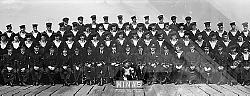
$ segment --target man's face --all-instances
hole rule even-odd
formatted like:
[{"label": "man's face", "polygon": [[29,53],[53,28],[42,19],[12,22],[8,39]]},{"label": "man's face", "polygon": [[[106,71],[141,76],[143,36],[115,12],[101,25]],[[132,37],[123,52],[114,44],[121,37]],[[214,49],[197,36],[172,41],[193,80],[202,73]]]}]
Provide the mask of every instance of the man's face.
[{"label": "man's face", "polygon": [[146,39],[149,39],[150,38],[150,34],[147,34],[146,37]]},{"label": "man's face", "polygon": [[180,51],[180,47],[177,46],[176,49],[177,53],[178,52]]},{"label": "man's face", "polygon": [[88,53],[92,53],[90,52],[93,50],[89,49],[87,51]]},{"label": "man's face", "polygon": [[173,19],[172,22],[175,23],[176,23],[176,19]]},{"label": "man's face", "polygon": [[100,49],[103,50],[104,48],[104,46],[100,46]]},{"label": "man's face", "polygon": [[25,28],[20,28],[20,31],[25,31]]},{"label": "man's face", "polygon": [[126,47],[126,51],[130,51],[130,47]]},{"label": "man's face", "polygon": [[149,22],[149,19],[145,19],[145,22]]},{"label": "man's face", "polygon": [[207,52],[209,51],[209,48],[207,48],[203,49]]},{"label": "man's face", "polygon": [[116,51],[116,47],[112,47],[112,51]]},{"label": "man's face", "polygon": [[123,18],[119,18],[118,21],[121,22],[123,21]]},{"label": "man's face", "polygon": [[181,31],[183,28],[184,30],[184,26],[180,26]]},{"label": "man's face", "polygon": [[15,35],[14,40],[14,41],[18,41],[19,40],[17,35],[16,37]]},{"label": "man's face", "polygon": [[67,50],[63,50],[63,54],[67,54]]},{"label": "man's face", "polygon": [[73,26],[73,30],[77,30],[77,26]]},{"label": "man's face", "polygon": [[236,28],[236,25],[231,25],[231,28],[234,29]]},{"label": "man's face", "polygon": [[7,27],[7,31],[11,31],[12,29],[12,27]]},{"label": "man's face", "polygon": [[104,22],[108,22],[108,19],[105,19]]},{"label": "man's face", "polygon": [[106,38],[106,40],[110,40],[110,35],[107,35]]},{"label": "man's face", "polygon": [[191,52],[193,52],[195,47],[193,46],[190,47]]},{"label": "man's face", "polygon": [[245,53],[249,51],[248,50],[246,47],[244,50]]},{"label": "man's face", "polygon": [[160,34],[158,38],[161,39],[163,39],[163,34]]},{"label": "man's face", "polygon": [[126,28],[127,30],[131,28],[129,26],[128,24],[125,28]]},{"label": "man's face", "polygon": [[136,22],[136,18],[133,18],[132,21],[135,22]]},{"label": "man's face", "polygon": [[88,26],[86,29],[87,32],[90,32],[90,28]]},{"label": "man's face", "polygon": [[214,35],[213,37],[212,35],[212,40],[216,40],[216,35]]},{"label": "man's face", "polygon": [[169,25],[165,25],[165,29],[169,29]]},{"label": "man's face", "polygon": [[54,49],[52,47],[50,50],[50,53],[54,53]]},{"label": "man's face", "polygon": [[152,26],[152,30],[155,30],[156,28],[156,26]]},{"label": "man's face", "polygon": [[83,19],[79,19],[78,22],[81,24],[83,24]]},{"label": "man's face", "polygon": [[27,41],[31,41],[31,37],[25,38],[27,39]]},{"label": "man's face", "polygon": [[95,36],[94,35],[93,40],[97,40],[97,36]]},{"label": "man's face", "polygon": [[189,39],[189,35],[185,35],[184,37],[185,39]]},{"label": "man's face", "polygon": [[51,27],[47,27],[47,30],[51,30]]},{"label": "man's face", "polygon": [[82,36],[81,35],[80,40],[84,40],[85,38],[86,37]]},{"label": "man's face", "polygon": [[60,38],[61,37],[57,36],[56,35],[55,40],[59,40]]},{"label": "man's face", "polygon": [[248,29],[248,26],[244,26],[243,29],[246,30]]},{"label": "man's face", "polygon": [[62,22],[66,25],[68,25],[68,21],[64,21]]},{"label": "man's face", "polygon": [[24,50],[26,49],[22,48],[20,49],[21,53],[24,53],[26,51]]},{"label": "man's face", "polygon": [[201,40],[202,39],[202,35],[198,35],[198,39]]},{"label": "man's face", "polygon": [[8,49],[8,53],[12,53],[13,50],[12,49]]},{"label": "man's face", "polygon": [[75,52],[74,50],[75,54],[79,54],[79,50],[75,50]]},{"label": "man's face", "polygon": [[1,36],[1,39],[2,41],[6,39],[6,37],[5,36]]},{"label": "man's face", "polygon": [[172,39],[176,39],[177,37],[178,36],[174,35],[173,34]]},{"label": "man's face", "polygon": [[133,37],[135,39],[137,39],[138,36],[136,35],[138,34],[134,34]]},{"label": "man's face", "polygon": [[36,31],[37,31],[37,27],[33,27],[33,30]]},{"label": "man's face", "polygon": [[164,51],[166,53],[170,52],[169,51],[169,49],[165,48]]},{"label": "man's face", "polygon": [[92,22],[95,23],[96,23],[96,19],[92,19]]},{"label": "man's face", "polygon": [[206,25],[206,27],[205,25],[206,29],[210,29],[210,26]]},{"label": "man's face", "polygon": [[140,26],[140,27],[137,28],[140,30],[142,30],[144,28]]},{"label": "man's face", "polygon": [[155,52],[155,48],[152,47],[150,48],[151,52]]},{"label": "man's face", "polygon": [[41,36],[41,40],[46,40],[45,36]]},{"label": "man's face", "polygon": [[38,47],[34,47],[34,51],[37,52],[39,51],[39,48]]},{"label": "man's face", "polygon": [[160,21],[158,22],[163,22],[164,19],[162,18],[158,20]]},{"label": "man's face", "polygon": [[241,36],[239,36],[238,39],[239,41],[243,41],[243,37]]},{"label": "man's face", "polygon": [[232,52],[236,52],[236,48],[234,48],[230,51]]},{"label": "man's face", "polygon": [[103,28],[103,26],[99,26],[99,30],[102,30]]},{"label": "man's face", "polygon": [[140,47],[139,49],[138,47],[138,51],[141,52],[143,51],[143,48]]},{"label": "man's face", "polygon": [[196,29],[196,25],[192,25],[192,29]]},{"label": "man's face", "polygon": [[186,20],[186,23],[190,24],[191,20]]},{"label": "man's face", "polygon": [[224,49],[221,47],[217,49],[219,50],[217,51],[221,51],[220,52]]},{"label": "man's face", "polygon": [[219,28],[218,26],[219,30],[223,30],[223,26],[219,26]]},{"label": "man's face", "polygon": [[116,27],[114,25],[112,28],[112,31],[116,31]]},{"label": "man's face", "polygon": [[64,31],[65,29],[65,27],[63,26],[59,28],[60,31]]},{"label": "man's face", "polygon": [[228,36],[226,35],[224,35],[223,38],[224,40],[228,40]]},{"label": "man's face", "polygon": [[66,39],[71,40],[74,38],[70,36]]},{"label": "man's face", "polygon": [[119,34],[119,38],[123,38],[123,34]]}]

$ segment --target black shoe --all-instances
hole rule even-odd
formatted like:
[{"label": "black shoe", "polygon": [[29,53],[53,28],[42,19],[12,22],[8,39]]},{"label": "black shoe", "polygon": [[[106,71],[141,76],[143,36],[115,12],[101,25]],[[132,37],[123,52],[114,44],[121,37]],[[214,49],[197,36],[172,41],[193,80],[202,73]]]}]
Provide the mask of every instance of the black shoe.
[{"label": "black shoe", "polygon": [[66,83],[66,86],[70,86],[70,84],[68,83]]},{"label": "black shoe", "polygon": [[51,86],[55,86],[55,83],[53,82],[52,81]]},{"label": "black shoe", "polygon": [[20,86],[25,86],[26,84],[24,82],[20,82]]},{"label": "black shoe", "polygon": [[229,85],[232,86],[234,85],[232,81]]},{"label": "black shoe", "polygon": [[241,86],[245,86],[245,82],[242,82]]},{"label": "black shoe", "polygon": [[65,86],[69,86],[70,85],[67,81],[63,84],[65,84]]},{"label": "black shoe", "polygon": [[79,83],[77,82],[74,84],[79,85]]},{"label": "black shoe", "polygon": [[34,81],[32,85],[35,86],[36,86],[36,83]]},{"label": "black shoe", "polygon": [[189,85],[192,85],[193,84],[192,81],[189,81]]},{"label": "black shoe", "polygon": [[10,81],[9,86],[13,87],[11,86],[14,86],[12,82],[11,83]]},{"label": "black shoe", "polygon": [[179,83],[177,82],[173,83],[176,85]]},{"label": "black shoe", "polygon": [[39,86],[40,85],[39,82],[36,82],[36,86]]}]

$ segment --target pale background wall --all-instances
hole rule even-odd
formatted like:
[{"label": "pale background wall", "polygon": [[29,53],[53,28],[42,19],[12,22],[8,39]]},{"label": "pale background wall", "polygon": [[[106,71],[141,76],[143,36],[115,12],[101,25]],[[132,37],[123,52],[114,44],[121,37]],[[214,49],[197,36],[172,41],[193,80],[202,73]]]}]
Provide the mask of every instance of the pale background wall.
[{"label": "pale background wall", "polygon": [[241,23],[246,21],[250,22],[250,11],[247,9],[250,9],[250,0],[0,0],[0,31],[6,31],[5,25],[11,23],[13,24],[13,30],[18,32],[20,24],[26,24],[27,28],[27,32],[31,30],[31,23],[39,23],[39,31],[45,30],[45,22],[52,22],[54,25],[52,30],[58,30],[58,24],[62,19],[64,17],[70,17],[70,22],[76,21],[78,16],[85,16],[84,22],[89,23],[91,19],[89,17],[93,14],[97,14],[97,22],[103,22],[102,16],[106,15],[110,16],[110,22],[117,22],[117,15],[120,14],[124,15],[124,21],[130,21],[130,16],[135,15],[138,17],[138,22],[143,22],[143,15],[150,15],[150,22],[155,22],[158,20],[157,17],[160,13],[165,15],[164,21],[170,21],[170,16],[175,15],[179,16],[177,17],[178,22],[185,22],[184,18],[188,15],[192,16],[194,21],[198,21],[198,28],[204,29],[203,22],[208,21],[212,21],[212,27],[215,31],[217,28],[216,24],[221,21],[225,23],[225,27],[228,31],[229,27],[229,22],[236,21],[239,28],[242,29]]}]

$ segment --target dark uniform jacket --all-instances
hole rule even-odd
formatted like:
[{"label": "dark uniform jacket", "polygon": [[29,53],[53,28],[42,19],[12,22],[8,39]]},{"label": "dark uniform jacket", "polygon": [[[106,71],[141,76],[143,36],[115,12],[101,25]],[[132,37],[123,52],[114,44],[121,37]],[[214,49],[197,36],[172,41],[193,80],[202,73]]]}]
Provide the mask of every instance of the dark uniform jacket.
[{"label": "dark uniform jacket", "polygon": [[30,63],[30,58],[29,54],[25,52],[26,53],[21,54],[23,53],[15,54],[17,55],[15,59],[16,60],[18,61],[18,68],[28,68],[28,67]]},{"label": "dark uniform jacket", "polygon": [[34,66],[41,67],[39,68],[43,67],[43,57],[41,53],[37,52],[37,54],[34,52],[32,52],[30,56],[30,63],[32,67]]},{"label": "dark uniform jacket", "polygon": [[15,68],[15,62],[14,64],[15,60],[15,54],[12,53],[11,55],[5,54],[3,56],[3,64],[2,62],[3,65],[1,66],[6,67],[10,67]]},{"label": "dark uniform jacket", "polygon": [[[54,67],[59,67],[57,66],[58,64],[58,54],[56,53],[51,54],[53,53],[47,53],[44,55],[44,59],[45,67],[51,66]],[[59,59],[59,61],[60,61],[60,60]]]}]

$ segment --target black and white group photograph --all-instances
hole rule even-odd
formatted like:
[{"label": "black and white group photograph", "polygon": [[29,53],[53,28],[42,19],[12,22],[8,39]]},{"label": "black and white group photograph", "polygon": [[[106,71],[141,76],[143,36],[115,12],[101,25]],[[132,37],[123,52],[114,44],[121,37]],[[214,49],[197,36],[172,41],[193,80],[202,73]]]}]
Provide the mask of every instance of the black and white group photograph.
[{"label": "black and white group photograph", "polygon": [[250,28],[248,27],[250,22],[250,0],[0,0],[0,96],[250,96]]}]

